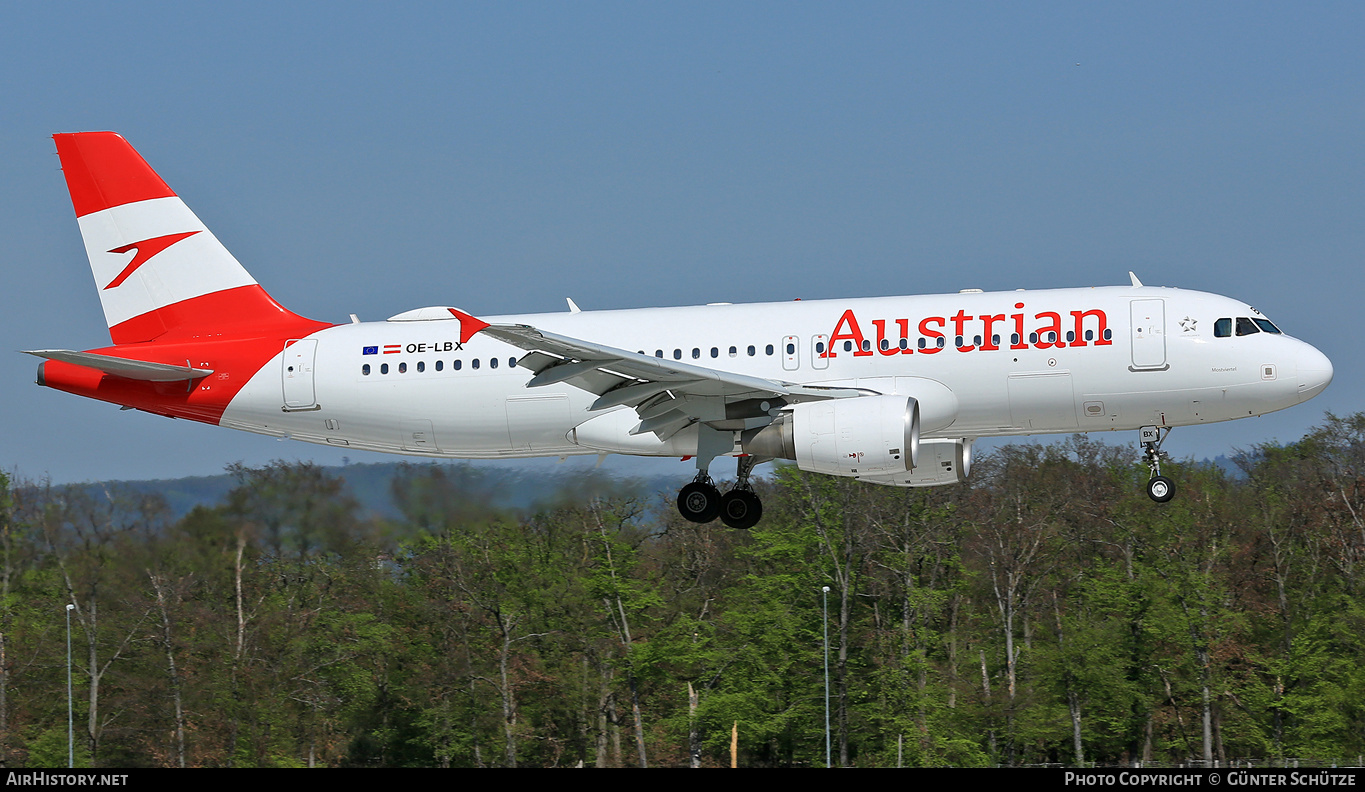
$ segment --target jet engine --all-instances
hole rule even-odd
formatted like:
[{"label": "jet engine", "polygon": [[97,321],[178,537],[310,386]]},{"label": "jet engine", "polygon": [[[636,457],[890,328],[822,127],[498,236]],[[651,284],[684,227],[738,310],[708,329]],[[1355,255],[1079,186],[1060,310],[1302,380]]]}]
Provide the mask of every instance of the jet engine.
[{"label": "jet engine", "polygon": [[911,487],[923,487],[945,485],[965,482],[970,472],[972,455],[972,439],[926,439],[919,442],[918,463],[913,470],[901,473],[856,477],[860,480],[888,486]]},{"label": "jet engine", "polygon": [[784,409],[783,414],[767,426],[741,434],[741,448],[750,455],[794,460],[800,470],[840,476],[856,477],[906,474],[915,467],[919,444],[919,404],[915,398],[892,395],[879,395],[798,403]]}]

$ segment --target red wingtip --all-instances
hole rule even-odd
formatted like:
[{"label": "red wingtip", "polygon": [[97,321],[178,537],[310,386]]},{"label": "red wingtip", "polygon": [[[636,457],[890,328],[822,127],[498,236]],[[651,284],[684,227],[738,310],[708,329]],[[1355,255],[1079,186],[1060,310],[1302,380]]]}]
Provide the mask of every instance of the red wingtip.
[{"label": "red wingtip", "polygon": [[85,132],[53,135],[75,212],[79,217],[116,206],[157,198],[172,197],[176,195],[125,139],[113,132]]},{"label": "red wingtip", "polygon": [[461,332],[460,343],[465,343],[477,333],[490,326],[489,323],[483,321],[464,312],[454,308],[449,308],[450,313],[460,321],[461,327]]}]

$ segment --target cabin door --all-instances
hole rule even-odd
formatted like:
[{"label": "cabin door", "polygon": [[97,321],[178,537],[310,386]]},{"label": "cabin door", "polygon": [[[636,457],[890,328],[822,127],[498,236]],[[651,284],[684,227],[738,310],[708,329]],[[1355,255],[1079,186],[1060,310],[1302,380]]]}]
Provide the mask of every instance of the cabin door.
[{"label": "cabin door", "polygon": [[302,339],[287,342],[283,355],[283,366],[282,370],[284,407],[286,411],[317,409],[314,384],[314,363],[317,344],[317,339]]},{"label": "cabin door", "polygon": [[1159,299],[1133,300],[1130,307],[1132,364],[1134,370],[1158,370],[1167,368],[1166,353],[1164,310],[1164,300]]}]

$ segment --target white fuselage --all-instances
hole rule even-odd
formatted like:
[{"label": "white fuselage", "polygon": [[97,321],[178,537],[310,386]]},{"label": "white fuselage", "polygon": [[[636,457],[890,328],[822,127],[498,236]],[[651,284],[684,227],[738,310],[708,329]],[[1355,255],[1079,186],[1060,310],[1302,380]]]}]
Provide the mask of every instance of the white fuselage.
[{"label": "white fuselage", "polygon": [[[1262,316],[1241,301],[1205,293],[1150,287],[1090,288],[580,312],[486,318],[490,323],[529,324],[542,330],[708,368],[803,385],[829,385],[914,396],[922,402],[924,437],[966,438],[1178,426],[1229,420],[1284,409],[1319,394],[1332,377],[1331,365],[1321,353],[1302,341],[1274,332],[1216,337],[1217,320]],[[532,372],[514,365],[525,352],[479,333],[460,345],[460,323],[451,319],[405,320],[332,326],[294,344],[253,376],[222,415],[222,426],[306,441],[384,452],[455,458],[522,457],[610,452],[665,456],[696,454],[696,427],[661,441],[649,433],[630,435],[640,418],[628,406],[589,412],[598,395],[563,382],[527,389]]]},{"label": "white fuselage", "polygon": [[[91,350],[39,349],[38,384],[129,408],[304,441],[379,452],[455,458],[492,458],[614,453],[695,458],[697,476],[679,490],[678,511],[688,521],[749,528],[760,520],[763,505],[748,481],[755,464],[770,459],[792,459],[799,469],[893,486],[933,486],[964,482],[970,474],[972,441],[978,437],[1137,429],[1151,475],[1146,489],[1154,502],[1168,502],[1175,491],[1160,471],[1160,429],[1258,415],[1298,404],[1320,393],[1332,379],[1332,364],[1315,348],[1287,336],[1247,304],[1217,295],[1142,286],[1130,272],[1132,286],[813,301],[580,312],[479,318],[452,307],[417,308],[381,322],[333,326],[295,314],[277,304],[126,140],[111,131],[55,134],[54,138],[113,345]],[[734,483],[723,494],[708,474],[716,456],[738,456]]]}]

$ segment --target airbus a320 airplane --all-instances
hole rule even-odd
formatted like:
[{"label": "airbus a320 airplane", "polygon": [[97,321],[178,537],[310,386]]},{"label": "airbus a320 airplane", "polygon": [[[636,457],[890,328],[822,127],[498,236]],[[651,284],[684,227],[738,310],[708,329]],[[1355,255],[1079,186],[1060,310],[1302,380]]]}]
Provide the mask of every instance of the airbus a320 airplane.
[{"label": "airbus a320 airplane", "polygon": [[[39,350],[38,384],[134,409],[273,436],[357,449],[444,458],[499,458],[611,453],[695,458],[698,473],[679,493],[678,508],[688,520],[750,528],[762,514],[749,477],[756,463],[792,459],[800,469],[894,486],[930,486],[961,482],[970,474],[972,441],[978,437],[1138,429],[1151,474],[1147,493],[1156,501],[1170,500],[1173,484],[1160,474],[1160,445],[1171,428],[1259,415],[1306,401],[1324,390],[1334,375],[1330,360],[1243,302],[1212,294],[1143,286],[1130,272],[1131,286],[812,301],[582,312],[570,301],[567,313],[479,318],[450,305],[418,308],[380,322],[333,324],[302,318],[275,302],[123,138],[109,131],[54,136],[114,345],[90,350]],[[737,456],[737,481],[722,495],[707,473],[713,459]]]}]

